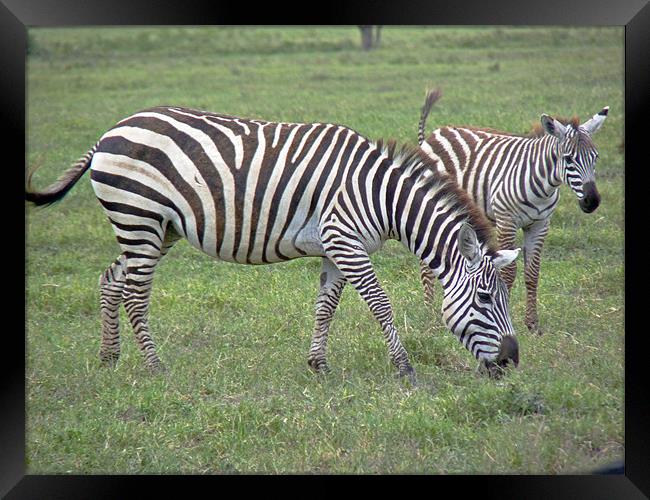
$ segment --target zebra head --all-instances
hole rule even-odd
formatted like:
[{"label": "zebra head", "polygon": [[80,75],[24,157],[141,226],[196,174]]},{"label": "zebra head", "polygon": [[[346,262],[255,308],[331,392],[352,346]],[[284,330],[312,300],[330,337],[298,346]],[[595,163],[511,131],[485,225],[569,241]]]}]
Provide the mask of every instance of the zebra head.
[{"label": "zebra head", "polygon": [[508,290],[499,273],[499,269],[513,262],[521,249],[503,250],[490,254],[480,245],[475,230],[467,223],[463,223],[458,233],[458,248],[462,257],[456,267],[455,277],[449,286],[445,288],[443,302],[443,319],[452,332],[458,337],[460,341],[479,361],[482,368],[487,369],[489,376],[499,376],[506,365],[511,362],[517,367],[519,361],[518,346],[509,312]]},{"label": "zebra head", "polygon": [[557,174],[574,192],[579,200],[579,204],[584,213],[591,213],[600,205],[600,196],[596,186],[595,177],[595,164],[599,155],[591,137],[603,124],[607,116],[609,107],[605,107],[584,124],[579,125],[576,120],[566,125],[543,113],[541,120],[544,131],[557,139],[556,153],[557,157]]}]

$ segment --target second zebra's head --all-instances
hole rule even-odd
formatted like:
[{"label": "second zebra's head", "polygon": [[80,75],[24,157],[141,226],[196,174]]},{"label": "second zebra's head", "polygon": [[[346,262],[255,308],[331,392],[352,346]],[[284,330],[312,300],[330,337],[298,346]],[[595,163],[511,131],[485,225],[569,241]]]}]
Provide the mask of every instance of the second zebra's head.
[{"label": "second zebra's head", "polygon": [[510,316],[508,290],[499,273],[499,269],[511,263],[517,258],[520,249],[489,252],[479,242],[475,231],[469,223],[463,223],[458,232],[458,247],[461,258],[455,265],[454,276],[445,290],[442,304],[444,321],[461,342],[480,362],[482,368],[487,369],[489,375],[498,377],[506,366],[511,363],[517,366],[519,361],[518,346]]},{"label": "second zebra's head", "polygon": [[597,189],[595,179],[595,164],[599,155],[591,137],[603,124],[610,108],[606,107],[581,126],[576,119],[566,125],[544,113],[541,118],[542,126],[545,132],[555,137],[558,141],[556,149],[557,159],[557,176],[572,189],[578,198],[581,209],[586,213],[592,213],[600,205],[600,195]]}]

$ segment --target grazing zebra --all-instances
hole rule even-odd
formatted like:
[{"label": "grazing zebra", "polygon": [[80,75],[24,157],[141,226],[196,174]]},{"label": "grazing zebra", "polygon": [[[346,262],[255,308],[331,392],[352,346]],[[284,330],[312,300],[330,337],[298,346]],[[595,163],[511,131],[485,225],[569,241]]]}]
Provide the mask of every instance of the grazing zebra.
[{"label": "grazing zebra", "polygon": [[[527,296],[525,323],[530,330],[541,335],[537,311],[537,291],[541,252],[553,212],[559,201],[559,188],[562,182],[571,188],[579,200],[579,205],[584,212],[591,213],[599,206],[600,198],[595,182],[595,162],[599,155],[591,137],[602,125],[608,114],[607,106],[581,126],[576,118],[564,124],[543,113],[541,117],[541,128],[529,136],[520,136],[510,133],[472,127],[444,127],[434,130],[425,141],[425,122],[431,108],[440,96],[440,90],[428,91],[422,110],[418,133],[420,148],[436,161],[438,170],[449,174],[454,181],[467,192],[497,227],[499,249],[513,248],[518,228],[523,228],[525,277]],[[421,262],[421,277],[425,292],[425,301],[432,303],[434,274]],[[510,291],[516,275],[516,261],[500,271]]]},{"label": "grazing zebra", "polygon": [[491,375],[498,375],[507,363],[518,364],[518,347],[509,315],[507,290],[497,270],[515,260],[518,250],[497,251],[489,239],[493,227],[471,200],[452,183],[437,174],[423,178],[432,161],[417,148],[396,148],[394,143],[371,142],[349,128],[332,124],[275,123],[177,107],[154,107],[129,116],[105,133],[94,147],[53,184],[39,193],[32,189],[29,175],[25,199],[39,206],[61,199],[89,167],[92,186],[114,229],[122,253],[100,277],[102,328],[100,360],[113,365],[120,355],[118,308],[123,302],[147,366],[154,369],[162,368],[150,334],[147,318],[153,274],[159,261],[181,237],[213,258],[240,264],[267,264],[313,255],[323,260],[308,364],[317,372],[327,371],[326,350],[329,326],[346,282],[354,286],[381,325],[393,365],[414,381],[414,371],[395,328],[391,306],[373,270],[369,256],[390,238],[399,240],[430,267],[444,288],[444,317],[450,329]]}]

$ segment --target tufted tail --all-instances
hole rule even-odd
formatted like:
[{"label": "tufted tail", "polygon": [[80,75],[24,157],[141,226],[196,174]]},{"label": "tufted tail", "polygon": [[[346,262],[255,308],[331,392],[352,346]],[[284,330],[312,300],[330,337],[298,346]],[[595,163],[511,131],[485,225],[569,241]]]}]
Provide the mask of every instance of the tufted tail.
[{"label": "tufted tail", "polygon": [[97,148],[97,144],[82,157],[52,184],[41,191],[36,191],[32,188],[31,181],[33,175],[38,168],[31,169],[27,177],[27,183],[25,191],[25,200],[38,206],[49,205],[62,199],[82,176],[90,166],[92,158]]},{"label": "tufted tail", "polygon": [[441,94],[441,89],[436,89],[427,91],[425,102],[421,110],[421,116],[418,129],[418,144],[422,145],[424,141],[425,127],[425,123],[429,113],[434,103],[440,98]]}]

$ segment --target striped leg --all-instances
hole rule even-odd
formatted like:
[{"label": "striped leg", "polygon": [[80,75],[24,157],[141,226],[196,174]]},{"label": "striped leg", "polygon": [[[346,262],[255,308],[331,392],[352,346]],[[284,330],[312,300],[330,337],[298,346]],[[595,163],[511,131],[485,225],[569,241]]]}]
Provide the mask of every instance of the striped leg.
[{"label": "striped leg", "polygon": [[393,364],[398,368],[400,376],[408,376],[412,383],[415,384],[415,372],[410,364],[406,350],[401,343],[394,325],[393,314],[389,299],[381,287],[374,271],[368,255],[360,244],[331,237],[325,245],[325,251],[327,255],[336,265],[344,277],[357,291],[367,304],[371,311],[382,327],[383,333],[388,346],[389,356]]},{"label": "striped leg", "polygon": [[342,291],[345,285],[345,280],[336,266],[328,258],[323,258],[322,263],[320,279],[320,290],[316,304],[315,319],[315,327],[311,343],[310,351],[308,359],[308,364],[317,372],[328,372],[329,370],[326,359],[326,350],[329,327],[332,318],[341,296]]},{"label": "striped leg", "polygon": [[527,303],[526,307],[525,324],[532,333],[542,334],[539,324],[537,310],[537,292],[541,254],[545,238],[548,232],[550,220],[537,221],[524,229],[524,250],[525,272],[525,281],[527,292]]},{"label": "striped leg", "polygon": [[163,371],[164,367],[157,355],[154,342],[149,332],[148,318],[149,304],[154,272],[157,265],[160,260],[181,237],[170,228],[166,233],[164,240],[157,251],[153,247],[148,245],[144,251],[141,246],[139,251],[127,254],[128,258],[126,264],[126,281],[123,293],[124,306],[135,335],[138,346],[144,357],[145,365],[153,371]]},{"label": "striped leg", "polygon": [[120,354],[119,313],[119,308],[122,301],[122,297],[125,280],[126,269],[124,265],[126,261],[125,255],[120,255],[116,261],[100,276],[100,303],[102,326],[102,337],[99,356],[102,364],[107,365],[113,365],[118,361]]},{"label": "striped leg", "polygon": [[433,306],[434,302],[434,286],[436,278],[432,270],[424,261],[420,261],[420,276],[424,291],[425,299],[425,303],[429,306]]},{"label": "striped leg", "polygon": [[[500,250],[510,250],[514,248],[517,229],[518,229],[514,222],[509,218],[497,218],[497,234],[498,246]],[[517,264],[515,260],[514,262],[502,268],[500,271],[501,276],[509,291],[511,290],[516,276],[517,268]]]}]

